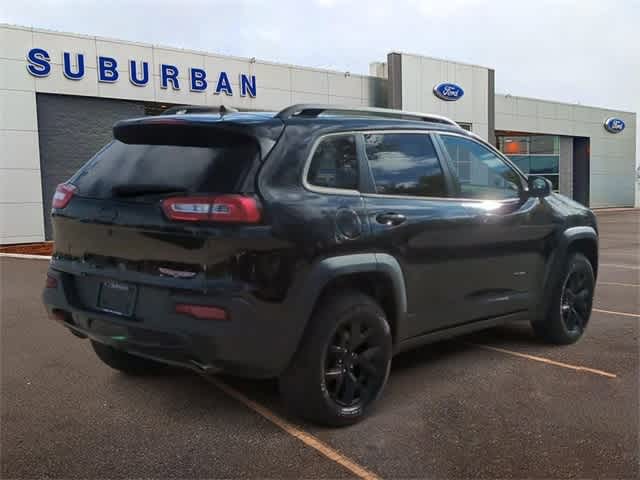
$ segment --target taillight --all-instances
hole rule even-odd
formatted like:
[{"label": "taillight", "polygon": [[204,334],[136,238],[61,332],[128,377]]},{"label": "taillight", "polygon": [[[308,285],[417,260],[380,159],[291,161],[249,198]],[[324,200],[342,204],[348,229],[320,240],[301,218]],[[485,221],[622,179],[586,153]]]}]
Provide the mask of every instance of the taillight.
[{"label": "taillight", "polygon": [[162,200],[162,207],[166,215],[170,220],[181,221],[201,221],[247,223],[256,223],[260,221],[261,217],[260,209],[255,198],[242,195],[221,195],[217,196],[172,197]]},{"label": "taillight", "polygon": [[77,187],[71,184],[64,183],[58,185],[54,194],[52,203],[52,207],[57,209],[61,209],[67,206],[74,194],[77,189]]}]

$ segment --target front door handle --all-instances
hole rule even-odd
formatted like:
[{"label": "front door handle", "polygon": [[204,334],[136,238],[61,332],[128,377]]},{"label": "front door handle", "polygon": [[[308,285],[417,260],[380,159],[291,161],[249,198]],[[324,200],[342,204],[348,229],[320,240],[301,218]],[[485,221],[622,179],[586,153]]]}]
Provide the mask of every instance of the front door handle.
[{"label": "front door handle", "polygon": [[407,217],[401,214],[392,212],[388,212],[384,213],[376,215],[376,221],[381,224],[389,226],[394,226],[399,225],[406,221]]}]

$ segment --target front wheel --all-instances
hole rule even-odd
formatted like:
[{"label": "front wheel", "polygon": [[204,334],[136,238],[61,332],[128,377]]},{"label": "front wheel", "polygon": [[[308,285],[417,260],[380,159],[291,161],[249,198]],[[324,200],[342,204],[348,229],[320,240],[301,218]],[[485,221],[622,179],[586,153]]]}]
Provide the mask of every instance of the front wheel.
[{"label": "front wheel", "polygon": [[592,266],[588,259],[580,253],[573,253],[569,257],[559,284],[560,288],[554,293],[550,310],[544,319],[532,323],[535,332],[542,338],[552,343],[559,344],[572,344],[581,338],[585,331],[591,314],[595,285],[595,278]]},{"label": "front wheel", "polygon": [[390,329],[384,312],[374,299],[357,291],[346,291],[329,298],[315,313],[290,366],[280,379],[280,390],[288,408],[306,419],[329,426],[343,426],[355,423],[363,418],[381,393],[386,383],[391,363],[392,347]]}]

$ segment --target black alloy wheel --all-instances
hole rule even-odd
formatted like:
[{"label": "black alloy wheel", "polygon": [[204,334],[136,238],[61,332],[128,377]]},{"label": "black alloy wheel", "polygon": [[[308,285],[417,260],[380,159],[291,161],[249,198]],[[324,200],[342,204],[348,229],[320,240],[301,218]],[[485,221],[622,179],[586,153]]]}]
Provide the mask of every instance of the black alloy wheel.
[{"label": "black alloy wheel", "polygon": [[352,407],[362,403],[366,403],[375,396],[387,377],[387,362],[384,355],[384,347],[386,339],[384,330],[368,324],[358,317],[354,317],[339,325],[325,354],[324,371],[325,385],[331,399],[342,407]]},{"label": "black alloy wheel", "polygon": [[375,299],[357,290],[345,289],[341,291],[332,291],[324,297],[313,315],[297,352],[289,366],[279,379],[280,390],[284,401],[290,411],[308,420],[327,426],[347,426],[362,420],[370,411],[384,389],[389,373],[393,351],[391,330],[384,311]]},{"label": "black alloy wheel", "polygon": [[532,321],[533,330],[540,338],[553,344],[566,345],[574,343],[582,337],[586,330],[590,317],[595,289],[595,276],[593,268],[589,260],[582,253],[577,252],[569,254],[562,274],[557,277],[557,287],[553,287],[549,311],[544,317]]},{"label": "black alloy wheel", "polygon": [[587,272],[580,268],[571,271],[567,277],[564,284],[561,300],[561,317],[567,330],[572,333],[581,335],[587,324],[591,310],[593,294],[593,283]]}]

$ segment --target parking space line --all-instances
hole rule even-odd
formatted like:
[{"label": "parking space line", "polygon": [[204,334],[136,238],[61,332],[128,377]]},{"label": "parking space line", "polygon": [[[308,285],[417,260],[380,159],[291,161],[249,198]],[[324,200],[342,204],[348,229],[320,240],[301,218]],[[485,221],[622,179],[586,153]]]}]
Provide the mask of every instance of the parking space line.
[{"label": "parking space line", "polygon": [[345,468],[361,479],[370,480],[379,480],[379,477],[365,468],[334,449],[311,434],[302,430],[288,422],[267,408],[250,399],[234,388],[214,377],[204,377],[206,379],[228,395],[242,403],[247,407],[271,422],[289,434],[315,450],[324,456]]},{"label": "parking space line", "polygon": [[599,266],[600,266],[625,269],[640,270],[640,266],[630,265],[613,264],[607,263],[600,263]]},{"label": "parking space line", "polygon": [[615,374],[600,370],[576,365],[569,364],[546,358],[523,353],[483,344],[480,344],[465,342],[469,345],[483,349],[502,353],[515,356],[526,359],[564,368],[582,372],[589,373],[610,378],[617,378],[617,375]]},{"label": "parking space line", "polygon": [[598,285],[609,285],[614,286],[633,287],[640,288],[640,284],[625,283],[613,282],[597,282]]},{"label": "parking space line", "polygon": [[631,313],[625,312],[621,312],[606,310],[598,309],[593,307],[592,311],[608,314],[624,316],[628,316],[633,317],[640,318],[640,314]]}]

